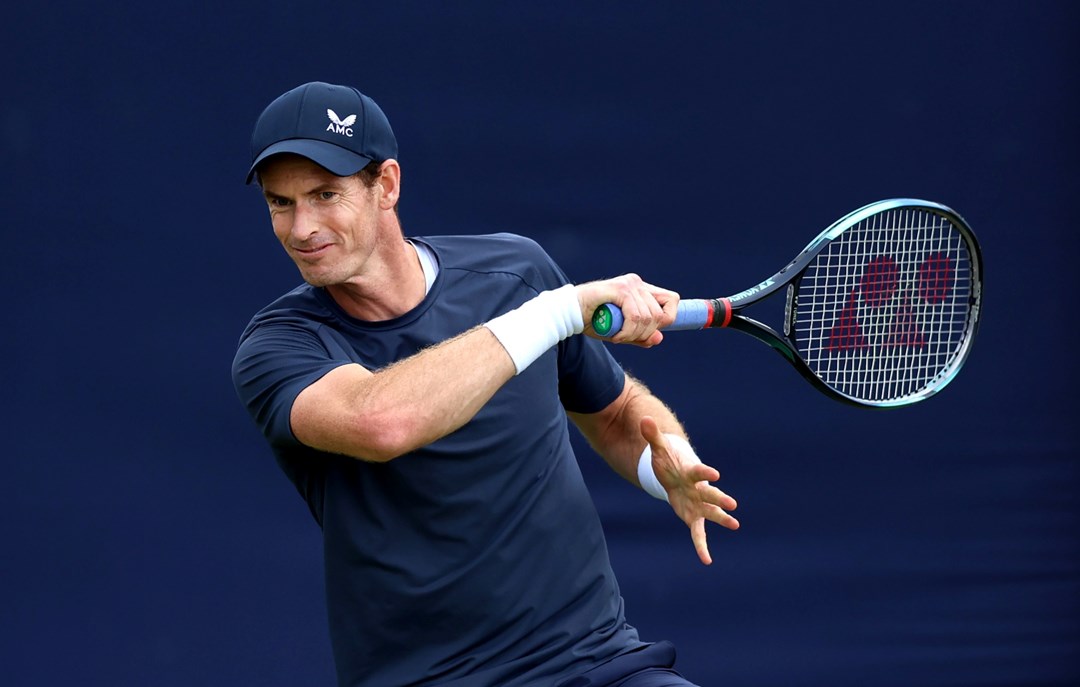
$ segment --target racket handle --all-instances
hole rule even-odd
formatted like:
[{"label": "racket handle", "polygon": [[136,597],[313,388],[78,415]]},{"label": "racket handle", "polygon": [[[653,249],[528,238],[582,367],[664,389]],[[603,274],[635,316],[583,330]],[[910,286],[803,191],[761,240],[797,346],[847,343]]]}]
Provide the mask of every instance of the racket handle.
[{"label": "racket handle", "polygon": [[[687,299],[679,302],[675,320],[663,329],[671,331],[688,330],[698,330],[712,326],[725,326],[730,319],[731,308],[726,299]],[[594,331],[603,338],[611,338],[620,331],[624,323],[624,318],[621,310],[616,304],[606,303],[595,310],[591,321]]]}]

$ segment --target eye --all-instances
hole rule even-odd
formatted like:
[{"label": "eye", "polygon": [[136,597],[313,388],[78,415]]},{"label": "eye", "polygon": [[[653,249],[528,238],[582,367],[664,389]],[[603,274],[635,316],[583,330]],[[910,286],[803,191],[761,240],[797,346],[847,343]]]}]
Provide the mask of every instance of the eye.
[{"label": "eye", "polygon": [[267,199],[269,204],[272,208],[285,208],[291,206],[291,201],[285,198],[279,197],[272,197]]},{"label": "eye", "polygon": [[319,193],[319,199],[326,201],[333,200],[337,195],[337,193],[333,191],[323,191]]}]

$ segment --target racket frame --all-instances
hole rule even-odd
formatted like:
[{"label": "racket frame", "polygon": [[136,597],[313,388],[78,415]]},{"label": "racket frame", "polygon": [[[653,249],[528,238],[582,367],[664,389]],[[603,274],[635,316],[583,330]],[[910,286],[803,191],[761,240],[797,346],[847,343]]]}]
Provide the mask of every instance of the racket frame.
[{"label": "racket frame", "polygon": [[[953,380],[968,357],[977,332],[981,308],[983,268],[981,250],[971,227],[951,208],[935,202],[909,198],[896,198],[872,203],[855,210],[837,220],[820,233],[792,260],[772,276],[756,285],[725,298],[682,300],[676,320],[664,330],[691,330],[709,328],[731,328],[745,333],[772,347],[819,391],[836,400],[861,407],[892,408],[909,405],[926,399],[939,392]],[[826,382],[805,362],[790,334],[797,314],[796,285],[815,258],[834,240],[874,215],[898,209],[920,210],[941,216],[952,224],[962,235],[967,248],[971,272],[967,327],[958,351],[947,366],[932,381],[916,391],[900,397],[882,400],[860,398],[843,393]],[[739,312],[770,297],[783,288],[787,289],[783,320],[783,332]],[[621,328],[622,317],[616,306],[609,304],[597,309],[593,318],[594,330],[612,335]]]},{"label": "racket frame", "polygon": [[[726,320],[726,327],[748,334],[773,348],[819,391],[836,400],[861,407],[892,408],[909,405],[926,399],[938,393],[953,380],[968,357],[978,329],[982,292],[982,259],[980,247],[970,226],[951,208],[936,202],[907,198],[897,198],[872,203],[851,212],[830,225],[817,236],[791,261],[774,275],[755,286],[726,298],[713,299],[714,314],[709,325],[718,328]],[[790,334],[797,312],[796,285],[812,262],[831,242],[870,217],[880,213],[898,209],[923,210],[943,217],[961,232],[968,250],[971,267],[971,288],[967,326],[969,330],[963,337],[959,350],[952,358],[949,365],[936,376],[935,380],[913,393],[893,399],[873,400],[858,398],[844,393],[828,384],[812,370],[802,357]],[[768,298],[783,288],[787,289],[782,333],[770,326],[739,312]]]}]

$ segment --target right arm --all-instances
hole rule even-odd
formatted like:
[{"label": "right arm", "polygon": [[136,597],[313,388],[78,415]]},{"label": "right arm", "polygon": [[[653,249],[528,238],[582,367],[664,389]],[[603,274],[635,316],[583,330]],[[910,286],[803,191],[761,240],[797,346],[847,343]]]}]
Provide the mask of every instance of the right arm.
[{"label": "right arm", "polygon": [[[480,326],[373,373],[356,363],[337,367],[301,391],[293,403],[290,414],[291,429],[299,441],[311,448],[383,463],[428,444],[452,432],[467,423],[516,372],[514,361],[490,329]],[[648,346],[658,344],[663,337],[657,329],[673,321],[678,295],[645,283],[634,274],[575,287],[583,321],[588,323],[595,308],[610,301],[622,308],[627,324],[613,341]]]},{"label": "right arm", "polygon": [[321,450],[373,461],[384,462],[427,444],[460,428],[516,373],[512,360],[490,330],[480,326],[374,373],[357,364],[348,364],[334,369],[302,391],[294,401],[290,417],[293,432],[303,444]]}]

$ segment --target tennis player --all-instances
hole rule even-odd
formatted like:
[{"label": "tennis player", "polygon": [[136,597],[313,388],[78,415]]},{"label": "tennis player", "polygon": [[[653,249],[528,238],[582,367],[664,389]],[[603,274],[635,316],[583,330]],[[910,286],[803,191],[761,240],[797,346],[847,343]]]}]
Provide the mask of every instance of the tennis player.
[{"label": "tennis player", "polygon": [[396,140],[386,117],[373,100],[353,88],[314,82],[288,91],[268,105],[255,124],[249,177],[262,188],[275,234],[306,282],[258,311],[243,333],[233,365],[234,386],[323,533],[329,624],[339,684],[351,686],[592,686],[653,687],[690,684],[674,670],[675,651],[669,642],[647,643],[627,620],[600,523],[571,449],[567,416],[618,474],[668,503],[689,528],[698,555],[708,565],[705,520],[735,530],[734,500],[710,484],[720,474],[697,458],[674,414],[641,384],[628,376],[584,326],[596,306],[609,301],[621,306],[628,323],[614,341],[648,347],[662,342],[660,328],[672,321],[679,296],[631,275],[574,286],[536,242],[514,235],[404,237],[396,209],[403,186]]}]

